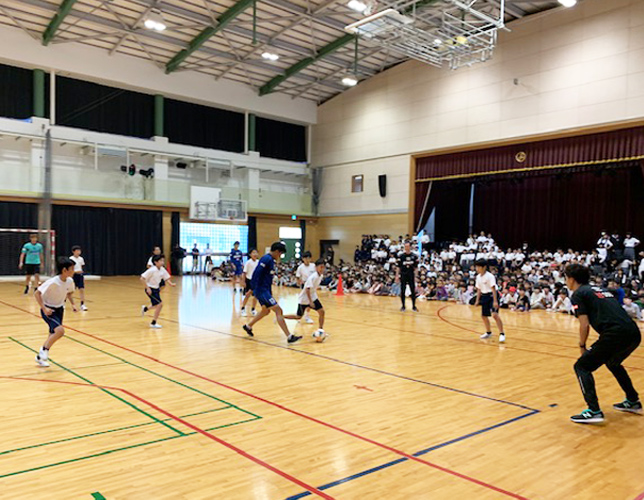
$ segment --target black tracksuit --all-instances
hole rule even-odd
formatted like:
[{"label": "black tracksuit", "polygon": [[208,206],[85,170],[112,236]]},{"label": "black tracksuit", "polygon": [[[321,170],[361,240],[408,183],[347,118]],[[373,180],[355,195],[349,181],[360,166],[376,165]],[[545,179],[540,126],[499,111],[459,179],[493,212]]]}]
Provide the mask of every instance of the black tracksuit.
[{"label": "black tracksuit", "polygon": [[411,290],[412,307],[415,307],[416,296],[415,285],[415,271],[418,266],[418,262],[419,262],[417,254],[401,252],[398,256],[398,260],[397,264],[400,270],[401,299],[403,308],[405,305],[405,293],[407,285],[409,285]]}]

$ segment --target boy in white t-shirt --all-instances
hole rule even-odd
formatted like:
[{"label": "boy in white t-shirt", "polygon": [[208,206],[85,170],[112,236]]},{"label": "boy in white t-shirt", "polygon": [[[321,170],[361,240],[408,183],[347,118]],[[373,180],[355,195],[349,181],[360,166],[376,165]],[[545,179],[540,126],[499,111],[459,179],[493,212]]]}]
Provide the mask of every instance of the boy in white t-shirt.
[{"label": "boy in white t-shirt", "polygon": [[[312,256],[311,251],[305,251],[302,256],[303,261],[298,267],[296,271],[296,275],[297,283],[300,288],[303,288],[309,277],[314,273],[316,269],[316,265],[311,262]],[[305,323],[311,324],[314,322],[310,317],[307,309],[304,316]]]},{"label": "boy in white t-shirt", "polygon": [[257,300],[254,296],[251,284],[253,274],[258,264],[259,253],[256,249],[252,249],[249,253],[250,258],[245,264],[243,270],[245,278],[244,298],[242,303],[241,312],[242,318],[247,316],[246,306],[251,296],[253,297],[253,303],[251,313],[254,317],[257,314],[255,309],[257,304]]},{"label": "boy in white t-shirt", "polygon": [[48,280],[37,288],[35,294],[35,298],[40,308],[42,317],[49,327],[49,336],[41,348],[35,359],[40,366],[46,367],[50,366],[48,362],[49,351],[56,341],[64,335],[65,331],[63,325],[64,305],[67,299],[72,305],[73,312],[77,311],[73,298],[74,284],[72,278],[74,271],[74,262],[67,258],[62,257],[57,260],[57,267],[58,275]]},{"label": "boy in white t-shirt", "polygon": [[160,290],[161,282],[163,281],[171,286],[176,286],[171,280],[170,275],[165,268],[164,255],[153,255],[152,260],[153,266],[145,271],[141,276],[141,280],[146,284],[145,291],[151,301],[152,306],[142,306],[141,311],[142,317],[149,309],[154,309],[154,314],[153,319],[150,325],[151,328],[163,328],[157,322],[159,316],[163,305],[160,295]]},{"label": "boy in white t-shirt", "polygon": [[476,272],[477,272],[476,281],[476,286],[477,292],[475,306],[482,305],[482,319],[487,332],[480,336],[481,339],[489,339],[492,335],[489,317],[493,317],[499,329],[499,342],[505,342],[505,334],[503,328],[503,324],[499,315],[498,289],[494,275],[487,270],[488,264],[485,259],[480,259],[475,262]]},{"label": "boy in white t-shirt", "polygon": [[80,256],[82,252],[80,246],[76,245],[72,247],[72,256],[69,258],[75,263],[73,278],[75,288],[79,290],[81,305],[80,309],[87,312],[88,308],[84,305],[85,297],[84,269],[85,263],[84,258]]},{"label": "boy in white t-shirt", "polygon": [[313,309],[318,313],[319,323],[319,329],[323,332],[325,313],[324,309],[318,298],[317,290],[322,280],[325,267],[325,261],[321,259],[314,264],[314,271],[307,279],[298,298],[298,307],[296,315],[284,315],[284,319],[300,320],[308,309]]}]

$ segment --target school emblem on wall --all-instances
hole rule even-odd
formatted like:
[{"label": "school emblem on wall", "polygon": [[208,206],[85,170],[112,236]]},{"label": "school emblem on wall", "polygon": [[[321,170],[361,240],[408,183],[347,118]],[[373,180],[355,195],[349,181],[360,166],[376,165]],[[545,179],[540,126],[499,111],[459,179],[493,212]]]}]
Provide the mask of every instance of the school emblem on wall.
[{"label": "school emblem on wall", "polygon": [[527,158],[527,153],[526,153],[522,151],[520,152],[518,152],[515,156],[515,160],[520,163],[524,163]]}]

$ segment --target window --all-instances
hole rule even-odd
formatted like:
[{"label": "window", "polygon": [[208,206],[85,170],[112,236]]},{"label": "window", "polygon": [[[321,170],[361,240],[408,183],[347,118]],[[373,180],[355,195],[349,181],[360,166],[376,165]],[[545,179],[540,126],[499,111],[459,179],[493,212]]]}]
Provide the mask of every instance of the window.
[{"label": "window", "polygon": [[363,175],[354,175],[353,177],[352,175],[351,192],[354,193],[358,193],[363,192]]},{"label": "window", "polygon": [[296,239],[298,240],[302,238],[302,231],[300,227],[279,227],[279,239]]},{"label": "window", "polygon": [[[215,224],[207,223],[192,223],[182,222],[180,225],[180,245],[189,253],[196,243],[198,248],[203,255],[208,244],[213,253],[212,259],[215,266],[217,266],[227,259],[235,241],[240,241],[240,249],[245,255],[248,250],[248,226],[244,225]],[[192,258],[185,258],[183,264],[184,272],[189,272],[192,267]],[[205,263],[205,255],[200,258],[200,269]]]}]

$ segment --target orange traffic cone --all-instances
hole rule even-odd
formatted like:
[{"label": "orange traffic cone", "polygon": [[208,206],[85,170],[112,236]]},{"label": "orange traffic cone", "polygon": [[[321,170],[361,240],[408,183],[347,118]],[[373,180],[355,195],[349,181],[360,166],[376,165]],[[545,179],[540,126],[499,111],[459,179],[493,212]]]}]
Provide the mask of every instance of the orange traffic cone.
[{"label": "orange traffic cone", "polygon": [[343,285],[343,281],[342,276],[340,273],[338,280],[337,290],[335,295],[338,296],[344,296]]}]

